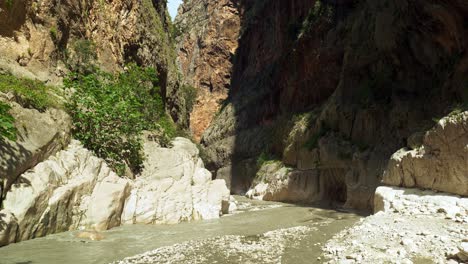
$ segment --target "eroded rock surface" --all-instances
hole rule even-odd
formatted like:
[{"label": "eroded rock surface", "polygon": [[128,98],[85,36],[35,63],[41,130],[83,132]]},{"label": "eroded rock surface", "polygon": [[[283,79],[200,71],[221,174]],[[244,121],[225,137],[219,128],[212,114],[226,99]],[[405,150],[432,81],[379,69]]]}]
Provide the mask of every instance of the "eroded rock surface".
[{"label": "eroded rock surface", "polygon": [[103,160],[94,156],[91,152],[82,147],[78,141],[73,140],[68,148],[52,156],[20,176],[14,183],[6,195],[0,215],[0,245],[16,242],[69,230],[88,229],[99,231],[106,230],[123,224],[142,223],[148,224],[163,223],[177,223],[183,221],[218,218],[224,213],[228,213],[230,200],[229,192],[223,180],[211,181],[211,174],[203,168],[203,162],[199,159],[197,146],[187,139],[178,138],[173,141],[174,148],[169,149],[161,148],[153,141],[146,141],[144,149],[147,157],[142,175],[134,181],[120,177],[110,170]]},{"label": "eroded rock surface", "polygon": [[232,69],[232,61],[238,45],[238,40],[241,28],[240,21],[239,1],[227,0],[216,1],[210,0],[190,0],[184,2],[181,6],[175,21],[175,26],[180,34],[177,39],[178,64],[186,83],[196,88],[198,92],[195,105],[190,118],[190,126],[194,134],[195,139],[199,140],[202,134],[207,127],[218,110],[222,101],[226,99],[230,85]]},{"label": "eroded rock surface", "polygon": [[27,170],[64,148],[70,142],[71,119],[63,110],[49,109],[44,112],[40,112],[34,109],[30,109],[24,108],[17,103],[4,99],[9,96],[0,93],[0,100],[7,102],[12,106],[10,113],[15,119],[15,126],[17,129],[17,141],[14,142],[7,139],[0,139],[0,204],[13,183],[18,180],[18,177]]},{"label": "eroded rock surface", "polygon": [[[234,184],[230,189],[244,194],[254,179],[257,170],[239,174],[237,169],[250,160],[255,160],[263,153],[270,154],[292,168],[320,170],[324,174],[335,175],[346,182],[346,206],[372,209],[374,192],[393,153],[408,144],[416,147],[418,139],[415,135],[432,128],[434,117],[447,115],[454,105],[466,103],[467,50],[468,46],[465,23],[468,9],[464,1],[450,0],[443,3],[431,1],[352,1],[240,1],[241,10],[245,10],[241,20],[241,31],[237,53],[234,61],[230,93],[224,107],[203,135],[201,141],[208,155],[207,166],[219,171],[233,183],[241,180],[243,189]],[[296,125],[305,114],[309,116],[301,129],[295,131]],[[426,29],[428,23],[438,30]],[[437,165],[443,171],[445,167]]]},{"label": "eroded rock surface", "polygon": [[144,146],[147,156],[141,176],[136,179],[132,186],[131,195],[126,199],[122,222],[126,224],[145,223],[143,224],[158,223],[174,224],[183,221],[218,218],[223,212],[223,203],[229,204],[230,193],[225,184],[224,180],[211,180],[211,173],[204,168],[203,161],[199,158],[197,147],[187,139],[177,137],[173,142],[173,147],[169,149],[161,148],[155,142],[147,141]]},{"label": "eroded rock surface", "polygon": [[423,136],[421,146],[413,150],[407,149],[402,149],[395,153],[390,160],[389,165],[383,177],[383,182],[388,185],[412,188],[419,188],[428,189],[468,196],[468,112],[452,114],[440,120],[434,128],[430,130]]}]

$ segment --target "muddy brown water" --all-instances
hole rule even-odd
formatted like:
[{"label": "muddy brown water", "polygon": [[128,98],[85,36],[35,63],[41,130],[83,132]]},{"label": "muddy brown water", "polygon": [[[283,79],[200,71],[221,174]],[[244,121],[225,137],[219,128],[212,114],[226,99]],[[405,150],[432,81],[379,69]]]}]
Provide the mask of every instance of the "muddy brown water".
[{"label": "muddy brown water", "polygon": [[[166,248],[165,252],[171,252],[170,248],[182,243],[187,245],[196,244],[200,241],[212,241],[198,244],[207,247],[191,253],[199,255],[206,254],[209,262],[226,263],[321,263],[323,259],[321,246],[335,234],[358,221],[362,216],[355,213],[345,212],[308,206],[302,206],[280,203],[248,200],[242,197],[236,197],[239,201],[239,210],[236,214],[225,216],[215,220],[190,222],[176,225],[134,225],[115,228],[102,233],[105,238],[100,241],[89,241],[75,237],[77,232],[67,232],[13,244],[0,249],[0,264],[43,264],[65,263],[69,264],[98,263],[109,263],[159,248]],[[226,243],[231,240],[224,238],[243,238],[239,241],[265,237],[264,233],[302,226],[307,229],[298,236],[286,236],[283,238],[269,241],[265,243],[284,243],[279,247],[272,247],[272,252],[266,251],[255,257],[255,248],[238,256],[235,252],[228,257],[222,252],[212,252],[226,250],[221,247],[215,248],[209,244],[215,244],[219,241]],[[161,254],[157,261],[141,263],[193,263],[191,256],[177,260],[172,254]],[[274,237],[282,237],[281,232]],[[180,251],[180,247],[176,247],[176,251]],[[271,260],[267,254],[272,254]],[[253,244],[249,241],[248,247]]]}]

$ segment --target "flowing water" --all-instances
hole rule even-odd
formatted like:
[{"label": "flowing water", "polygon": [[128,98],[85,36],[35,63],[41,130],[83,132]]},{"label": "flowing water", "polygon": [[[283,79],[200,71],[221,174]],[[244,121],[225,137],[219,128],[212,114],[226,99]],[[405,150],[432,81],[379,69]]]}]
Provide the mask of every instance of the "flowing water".
[{"label": "flowing water", "polygon": [[321,263],[321,246],[336,233],[356,222],[361,217],[357,214],[340,212],[333,210],[279,203],[247,200],[241,197],[236,197],[239,201],[239,210],[236,214],[225,216],[219,219],[206,221],[199,221],[174,225],[142,225],[124,226],[103,232],[104,239],[100,241],[90,241],[76,238],[76,231],[57,234],[6,246],[0,249],[0,263],[32,264],[41,263],[47,264],[62,263],[72,264],[121,262],[122,263],[280,263]]}]

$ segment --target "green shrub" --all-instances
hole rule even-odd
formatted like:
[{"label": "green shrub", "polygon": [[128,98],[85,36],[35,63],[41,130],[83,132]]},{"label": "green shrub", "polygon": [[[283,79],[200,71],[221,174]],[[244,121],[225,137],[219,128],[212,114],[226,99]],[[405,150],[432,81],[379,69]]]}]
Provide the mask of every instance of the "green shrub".
[{"label": "green shrub", "polygon": [[85,39],[79,39],[74,42],[69,49],[64,51],[64,59],[67,66],[71,71],[81,74],[90,74],[96,71],[96,67],[95,62],[97,58],[96,49],[95,43],[89,40]]},{"label": "green shrub", "polygon": [[7,112],[9,111],[11,107],[7,104],[0,102],[0,139],[1,141],[3,137],[13,141],[17,140],[16,139],[16,129],[14,125],[14,118]]},{"label": "green shrub", "polygon": [[333,24],[333,19],[335,15],[335,10],[333,6],[331,5],[326,4],[321,1],[316,1],[314,7],[311,8],[306,18],[302,24],[300,30],[300,34],[305,34],[309,32],[313,27],[316,24],[320,21],[323,21],[329,24]]},{"label": "green shrub", "polygon": [[165,112],[155,69],[149,68],[141,68],[133,64],[127,66],[126,72],[115,75],[99,71],[88,75],[73,74],[64,81],[65,87],[75,91],[67,107],[72,117],[74,126],[73,131],[75,138],[83,142],[86,147],[94,152],[100,157],[105,159],[108,163],[119,175],[123,175],[127,166],[136,174],[141,170],[143,160],[141,136],[142,130],[150,130],[162,132],[156,134],[162,141],[169,141],[175,134],[174,125]]},{"label": "green shrub", "polygon": [[13,6],[13,0],[6,0],[6,5],[9,10],[11,10]]},{"label": "green shrub", "polygon": [[56,27],[51,27],[50,29],[50,33],[52,40],[56,41],[58,36],[58,32]]},{"label": "green shrub", "polygon": [[311,136],[305,143],[304,146],[304,148],[308,149],[309,151],[314,149],[318,147],[318,143],[319,139],[327,134],[330,130],[325,124],[322,124],[322,125],[319,131]]},{"label": "green shrub", "polygon": [[266,163],[273,162],[279,160],[274,155],[268,152],[263,151],[263,152],[259,153],[261,154],[257,157],[257,167],[260,168]]},{"label": "green shrub", "polygon": [[51,94],[55,88],[53,87],[47,86],[42,82],[37,80],[33,80],[24,78],[18,78],[10,74],[0,74],[0,91],[5,93],[10,92],[14,93],[16,97],[18,97],[20,103],[23,107],[36,109],[40,111],[44,111],[48,107],[60,107],[60,104],[54,98]]}]

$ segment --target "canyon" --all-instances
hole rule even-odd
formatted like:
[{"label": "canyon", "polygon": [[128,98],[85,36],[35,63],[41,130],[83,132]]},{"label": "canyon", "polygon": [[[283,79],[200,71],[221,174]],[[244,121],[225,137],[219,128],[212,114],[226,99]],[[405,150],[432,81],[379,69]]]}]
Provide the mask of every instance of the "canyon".
[{"label": "canyon", "polygon": [[[76,263],[240,263],[467,263],[468,254],[468,3],[462,0],[431,1],[415,0],[312,0],[271,1],[263,0],[184,0],[173,22],[168,14],[166,1],[154,0],[82,1],[19,0],[0,2],[0,33],[0,73],[39,81],[49,86],[60,87],[67,83],[69,74],[88,74],[97,68],[110,73],[128,73],[129,63],[156,69],[164,109],[178,132],[168,140],[162,138],[159,130],[143,130],[139,139],[144,158],[140,171],[119,175],[106,158],[76,140],[76,123],[66,109],[54,106],[35,110],[18,94],[0,86],[0,103],[9,105],[9,113],[15,121],[17,140],[2,138],[0,144],[0,247],[0,263],[32,262],[23,252],[36,252],[39,263],[49,263],[53,259]],[[49,94],[66,105],[69,91]],[[121,247],[122,253],[111,256],[102,252]],[[67,248],[81,241],[78,251]],[[89,255],[80,257],[79,250],[89,250]]]}]

